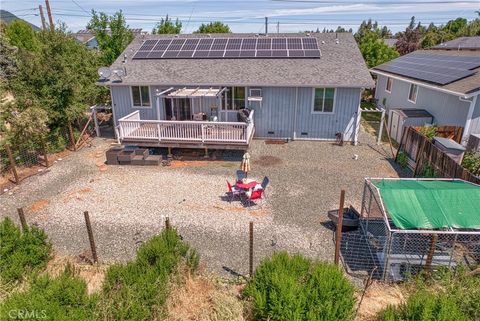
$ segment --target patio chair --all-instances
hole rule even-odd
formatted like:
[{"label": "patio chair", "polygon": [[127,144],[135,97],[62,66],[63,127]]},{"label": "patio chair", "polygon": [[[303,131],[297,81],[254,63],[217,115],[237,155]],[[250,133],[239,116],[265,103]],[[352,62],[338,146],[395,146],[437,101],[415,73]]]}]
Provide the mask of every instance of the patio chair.
[{"label": "patio chair", "polygon": [[238,189],[235,187],[231,185],[229,181],[227,181],[228,190],[227,194],[229,198],[229,202],[231,203],[232,201],[236,196],[241,197],[243,193],[243,191]]},{"label": "patio chair", "polygon": [[269,179],[266,175],[263,179],[261,184],[260,184],[262,189],[264,190],[264,195],[265,193],[266,187],[267,187],[269,183]]},{"label": "patio chair", "polygon": [[241,181],[247,177],[246,171],[245,173],[243,170],[238,170],[236,171],[237,181]]},{"label": "patio chair", "polygon": [[262,199],[262,195],[263,195],[264,191],[263,189],[259,189],[255,190],[256,189],[249,191],[248,191],[245,193],[246,197],[245,203],[246,207],[250,207],[254,202],[253,201],[255,200]]}]

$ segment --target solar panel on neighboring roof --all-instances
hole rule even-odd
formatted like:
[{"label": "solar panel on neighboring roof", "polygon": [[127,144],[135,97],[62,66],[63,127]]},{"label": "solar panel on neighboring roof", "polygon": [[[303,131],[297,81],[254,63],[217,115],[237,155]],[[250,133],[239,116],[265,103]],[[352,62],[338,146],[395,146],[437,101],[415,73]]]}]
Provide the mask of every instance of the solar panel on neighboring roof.
[{"label": "solar panel on neighboring roof", "polygon": [[132,59],[175,59],[224,58],[228,59],[237,58],[321,58],[321,53],[316,38],[306,37],[284,37],[242,38],[164,38],[156,40],[151,39],[145,40]]},{"label": "solar panel on neighboring roof", "polygon": [[437,84],[444,85],[464,78],[474,74],[473,69],[480,67],[480,57],[472,56],[456,56],[436,54],[430,54],[415,52],[375,67],[375,69],[392,73],[407,77],[421,80]]}]

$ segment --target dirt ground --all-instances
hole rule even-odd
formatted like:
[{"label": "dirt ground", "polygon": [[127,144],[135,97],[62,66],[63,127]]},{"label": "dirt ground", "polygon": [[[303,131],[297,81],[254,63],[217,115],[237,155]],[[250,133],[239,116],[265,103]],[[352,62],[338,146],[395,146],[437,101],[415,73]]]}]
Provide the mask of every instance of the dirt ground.
[{"label": "dirt ground", "polygon": [[347,189],[346,203],[360,208],[364,177],[395,177],[405,174],[389,160],[390,152],[387,145],[376,146],[372,137],[362,131],[359,146],[345,145],[339,146],[326,142],[297,141],[284,144],[270,144],[261,140],[254,140],[250,149],[252,164],[251,178],[261,181],[264,176],[269,176],[270,183],[266,190],[266,198],[248,210],[237,201],[229,203],[225,196],[227,180],[233,182],[242,157],[242,152],[213,153],[210,160],[177,157],[169,167],[125,166],[110,166],[105,164],[105,152],[115,141],[101,138],[93,139],[92,144],[54,164],[45,174],[28,177],[16,188],[0,196],[0,217],[7,216],[17,220],[16,208],[23,207],[29,223],[45,229],[59,255],[77,256],[89,249],[83,213],[89,210],[100,260],[105,263],[132,260],[139,245],[162,229],[166,215],[185,240],[198,250],[208,270],[227,276],[246,275],[248,270],[248,223],[254,221],[254,264],[276,251],[285,250],[291,253],[301,253],[315,259],[333,260],[332,232],[325,223],[327,211],[337,207],[341,188]]}]

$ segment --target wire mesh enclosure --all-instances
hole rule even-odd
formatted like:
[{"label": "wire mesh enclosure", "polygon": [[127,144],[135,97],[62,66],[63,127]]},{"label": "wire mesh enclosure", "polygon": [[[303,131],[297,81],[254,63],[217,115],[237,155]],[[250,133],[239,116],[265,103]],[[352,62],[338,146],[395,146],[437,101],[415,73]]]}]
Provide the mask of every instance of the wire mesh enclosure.
[{"label": "wire mesh enclosure", "polygon": [[[365,179],[364,191],[360,220],[360,228],[356,231],[342,233],[341,253],[344,264],[348,273],[362,277],[370,274],[375,278],[390,282],[398,282],[423,270],[430,271],[436,270],[442,267],[449,268],[454,268],[461,265],[471,269],[477,268],[480,263],[480,228],[473,223],[472,227],[415,228],[400,228],[399,223],[395,216],[389,213],[379,188],[373,182],[384,179]],[[411,210],[413,204],[427,200],[420,198],[416,200],[411,199],[411,204],[405,206],[405,211]],[[470,212],[476,214],[476,221],[480,220],[480,207]],[[474,193],[480,193],[480,186],[464,182],[475,187]],[[431,213],[433,217],[446,215],[444,212]],[[465,182],[460,180],[437,180],[433,181]],[[409,179],[417,181],[426,181],[429,179]],[[454,215],[464,215],[460,211]],[[428,210],[429,206],[424,206]]]}]

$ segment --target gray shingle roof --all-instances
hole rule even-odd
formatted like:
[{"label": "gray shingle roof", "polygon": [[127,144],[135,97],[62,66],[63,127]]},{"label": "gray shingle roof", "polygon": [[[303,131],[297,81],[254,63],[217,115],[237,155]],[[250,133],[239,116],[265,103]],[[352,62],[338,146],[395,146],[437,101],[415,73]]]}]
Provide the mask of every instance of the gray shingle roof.
[{"label": "gray shingle roof", "polygon": [[[334,33],[315,33],[310,36],[318,38],[318,42],[322,55],[321,59],[291,59],[287,58],[263,59],[131,59],[144,40],[165,37],[171,37],[171,35],[149,35],[136,37],[117,60],[112,64],[111,69],[122,67],[124,53],[128,57],[126,66],[127,76],[122,77],[122,82],[118,84],[129,85],[141,84],[148,85],[218,86],[227,85],[262,86],[306,86],[329,87],[373,87],[374,83],[353,37],[350,33],[338,33],[338,43],[336,43]],[[221,34],[214,37],[254,37],[254,34]],[[273,34],[268,37],[298,37],[306,34]],[[185,34],[179,37],[204,37],[207,35]],[[115,81],[107,81],[102,84],[117,84]]]},{"label": "gray shingle roof", "polygon": [[460,37],[450,41],[432,47],[432,49],[455,50],[480,50],[480,36],[475,36],[471,37]]}]

